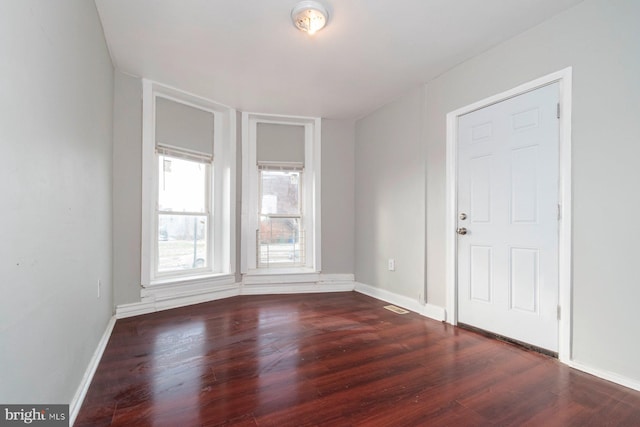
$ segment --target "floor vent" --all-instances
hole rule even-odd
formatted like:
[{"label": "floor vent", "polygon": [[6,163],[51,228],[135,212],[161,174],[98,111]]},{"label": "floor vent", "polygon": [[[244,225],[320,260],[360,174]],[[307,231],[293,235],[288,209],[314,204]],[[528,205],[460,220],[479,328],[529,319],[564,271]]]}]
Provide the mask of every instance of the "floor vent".
[{"label": "floor vent", "polygon": [[406,314],[410,312],[408,311],[393,305],[387,305],[389,306],[384,306],[384,308],[397,314]]}]

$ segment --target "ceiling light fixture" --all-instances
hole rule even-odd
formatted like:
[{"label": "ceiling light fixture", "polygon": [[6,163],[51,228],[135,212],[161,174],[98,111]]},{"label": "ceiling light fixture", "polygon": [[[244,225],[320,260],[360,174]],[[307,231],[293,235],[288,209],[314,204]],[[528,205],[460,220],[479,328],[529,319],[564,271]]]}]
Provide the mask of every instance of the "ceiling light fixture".
[{"label": "ceiling light fixture", "polygon": [[325,7],[317,1],[309,0],[304,0],[295,5],[291,12],[291,17],[294,24],[298,29],[312,35],[324,27],[328,20],[328,13]]}]

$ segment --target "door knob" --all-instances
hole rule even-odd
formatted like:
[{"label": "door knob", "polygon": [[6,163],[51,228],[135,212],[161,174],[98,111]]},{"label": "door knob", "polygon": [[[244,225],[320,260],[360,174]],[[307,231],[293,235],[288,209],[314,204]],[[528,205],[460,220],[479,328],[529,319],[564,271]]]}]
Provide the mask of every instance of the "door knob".
[{"label": "door knob", "polygon": [[455,231],[460,235],[466,235],[468,231],[466,228],[462,227],[460,228],[459,228]]}]

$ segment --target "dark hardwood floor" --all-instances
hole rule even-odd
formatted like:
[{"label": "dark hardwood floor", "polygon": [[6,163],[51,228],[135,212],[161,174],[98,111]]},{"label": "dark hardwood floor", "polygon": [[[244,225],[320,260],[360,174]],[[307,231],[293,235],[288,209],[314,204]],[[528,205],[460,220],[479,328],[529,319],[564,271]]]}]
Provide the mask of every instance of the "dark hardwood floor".
[{"label": "dark hardwood floor", "polygon": [[118,321],[77,419],[75,426],[257,426],[340,426],[359,425],[382,426],[522,426],[640,426],[640,393],[568,368],[552,358],[413,314],[398,315],[382,308],[386,303],[355,293],[316,294],[237,297]]}]

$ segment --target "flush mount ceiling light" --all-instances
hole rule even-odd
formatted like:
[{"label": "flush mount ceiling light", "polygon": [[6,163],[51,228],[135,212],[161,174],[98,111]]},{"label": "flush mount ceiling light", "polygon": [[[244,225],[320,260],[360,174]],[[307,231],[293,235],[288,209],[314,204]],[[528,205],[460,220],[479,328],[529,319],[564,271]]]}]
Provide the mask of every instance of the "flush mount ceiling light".
[{"label": "flush mount ceiling light", "polygon": [[328,13],[325,7],[316,1],[308,0],[298,2],[291,12],[291,17],[294,24],[298,29],[312,35],[324,27],[328,20]]}]

